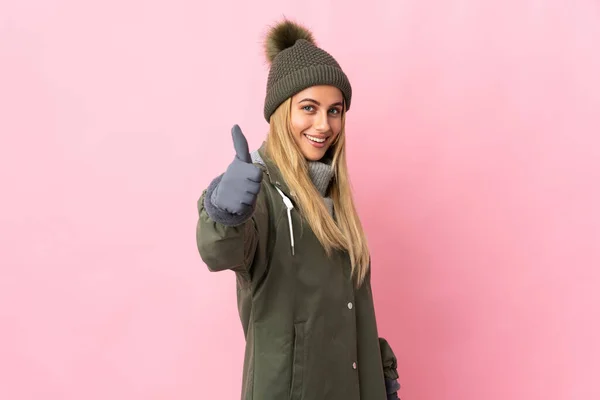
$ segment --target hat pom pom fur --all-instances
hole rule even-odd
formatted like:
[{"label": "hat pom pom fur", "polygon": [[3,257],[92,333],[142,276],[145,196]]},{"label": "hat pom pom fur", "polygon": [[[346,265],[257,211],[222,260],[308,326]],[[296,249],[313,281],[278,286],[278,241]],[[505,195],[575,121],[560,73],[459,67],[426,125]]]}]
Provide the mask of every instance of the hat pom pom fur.
[{"label": "hat pom pom fur", "polygon": [[312,33],[305,27],[295,22],[286,19],[270,28],[265,40],[265,50],[267,61],[271,64],[274,59],[281,51],[294,45],[297,40],[302,39],[306,40],[316,46],[316,43]]}]

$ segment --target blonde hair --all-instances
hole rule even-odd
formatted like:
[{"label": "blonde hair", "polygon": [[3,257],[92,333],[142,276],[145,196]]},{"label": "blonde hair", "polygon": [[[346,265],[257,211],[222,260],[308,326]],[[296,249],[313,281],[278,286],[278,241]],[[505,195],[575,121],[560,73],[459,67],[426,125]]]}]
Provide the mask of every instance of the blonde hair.
[{"label": "blonde hair", "polygon": [[347,251],[350,257],[353,275],[358,287],[362,284],[369,269],[370,257],[366,237],[354,204],[346,161],[345,142],[345,108],[342,113],[342,129],[329,150],[333,155],[332,164],[334,174],[330,190],[336,216],[337,223],[330,214],[321,195],[312,182],[308,170],[308,163],[293,137],[291,125],[291,99],[289,98],[279,106],[270,118],[270,128],[266,143],[267,156],[277,165],[283,178],[292,191],[299,209],[329,256],[334,249]]}]

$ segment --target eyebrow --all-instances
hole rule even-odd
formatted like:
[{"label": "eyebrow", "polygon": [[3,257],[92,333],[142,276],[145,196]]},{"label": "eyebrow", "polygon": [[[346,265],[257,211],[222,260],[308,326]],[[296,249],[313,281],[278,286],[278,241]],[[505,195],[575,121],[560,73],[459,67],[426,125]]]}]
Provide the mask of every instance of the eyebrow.
[{"label": "eyebrow", "polygon": [[[297,103],[301,103],[307,101],[307,102],[311,102],[317,105],[317,106],[321,106],[321,104],[317,101],[313,99],[309,98],[306,98],[301,100]],[[343,104],[344,103],[340,101],[330,105],[330,107],[338,106],[342,106]]]}]

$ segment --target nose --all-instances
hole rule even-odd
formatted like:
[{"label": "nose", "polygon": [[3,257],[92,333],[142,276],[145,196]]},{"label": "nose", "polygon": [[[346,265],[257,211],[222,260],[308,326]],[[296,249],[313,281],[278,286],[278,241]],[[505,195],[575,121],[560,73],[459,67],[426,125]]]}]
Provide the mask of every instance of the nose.
[{"label": "nose", "polygon": [[323,111],[318,113],[317,112],[316,119],[314,125],[315,130],[319,131],[320,132],[325,132],[329,131],[330,128],[327,111]]}]

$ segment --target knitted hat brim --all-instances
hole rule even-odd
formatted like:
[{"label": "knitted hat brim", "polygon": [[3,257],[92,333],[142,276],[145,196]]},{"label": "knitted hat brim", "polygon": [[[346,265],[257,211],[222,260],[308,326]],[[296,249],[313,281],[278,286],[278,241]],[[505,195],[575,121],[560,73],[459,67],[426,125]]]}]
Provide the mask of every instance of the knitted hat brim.
[{"label": "knitted hat brim", "polygon": [[330,65],[323,64],[321,65],[315,65],[294,71],[276,82],[270,89],[265,101],[264,112],[264,116],[267,122],[270,122],[270,117],[281,104],[289,98],[302,91],[313,86],[324,85],[328,85],[336,87],[341,91],[344,98],[346,111],[350,109],[350,105],[352,94],[351,86],[347,76],[341,69]]}]

